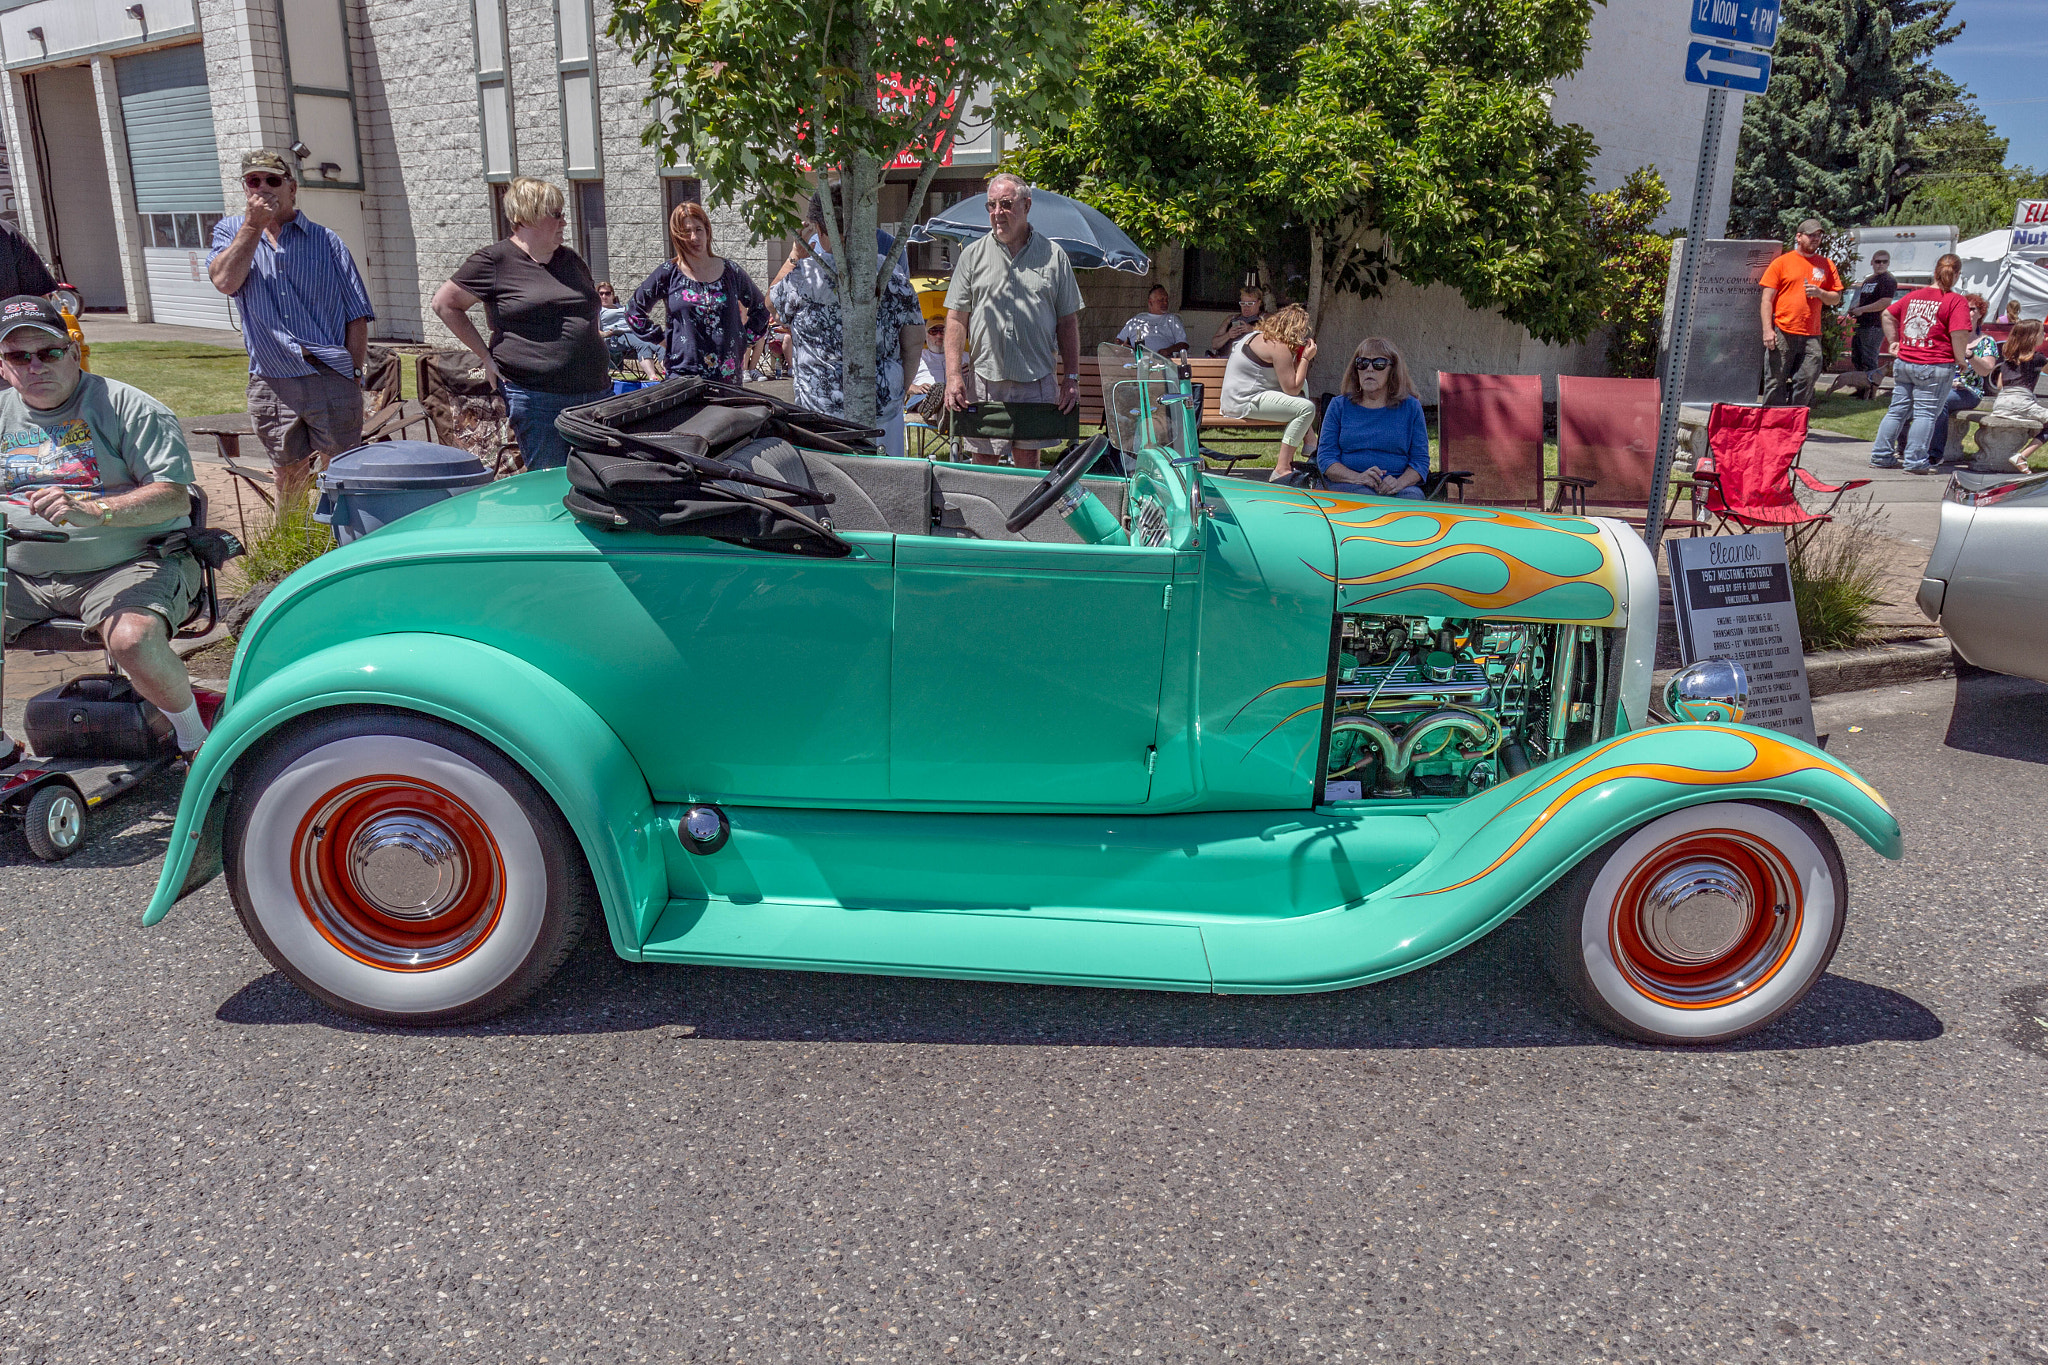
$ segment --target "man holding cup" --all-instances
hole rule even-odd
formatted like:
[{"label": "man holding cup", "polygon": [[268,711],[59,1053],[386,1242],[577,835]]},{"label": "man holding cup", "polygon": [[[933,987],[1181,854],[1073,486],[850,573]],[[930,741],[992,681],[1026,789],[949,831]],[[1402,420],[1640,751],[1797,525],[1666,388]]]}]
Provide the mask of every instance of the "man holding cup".
[{"label": "man holding cup", "polygon": [[1761,280],[1761,328],[1770,369],[1770,382],[1763,400],[1764,406],[1811,406],[1822,361],[1821,340],[1823,306],[1840,303],[1843,285],[1833,262],[1819,253],[1820,236],[1825,229],[1820,220],[1809,218],[1798,226],[1794,250],[1783,253],[1771,262]]}]

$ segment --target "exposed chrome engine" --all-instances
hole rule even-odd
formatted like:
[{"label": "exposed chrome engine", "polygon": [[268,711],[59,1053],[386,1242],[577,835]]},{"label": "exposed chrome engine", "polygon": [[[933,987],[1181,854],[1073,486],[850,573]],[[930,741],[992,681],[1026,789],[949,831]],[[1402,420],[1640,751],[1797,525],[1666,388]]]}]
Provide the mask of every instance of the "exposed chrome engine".
[{"label": "exposed chrome engine", "polygon": [[1613,730],[1617,685],[1614,632],[1598,627],[1443,617],[1404,617],[1346,614],[1339,617],[1324,799],[1427,796],[1464,797],[1590,743]]}]

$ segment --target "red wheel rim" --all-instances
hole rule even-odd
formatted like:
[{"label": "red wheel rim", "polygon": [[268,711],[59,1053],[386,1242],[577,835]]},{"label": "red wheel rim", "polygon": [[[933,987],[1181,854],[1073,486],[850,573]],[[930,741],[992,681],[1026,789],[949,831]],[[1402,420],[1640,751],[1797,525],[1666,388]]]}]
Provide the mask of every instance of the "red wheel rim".
[{"label": "red wheel rim", "polygon": [[413,777],[377,775],[349,780],[316,800],[294,834],[292,865],[293,886],[310,921],[333,946],[366,965],[390,971],[425,971],[447,966],[475,950],[488,936],[503,908],[504,862],[489,828],[470,806],[445,789]]},{"label": "red wheel rim", "polygon": [[1763,987],[1782,967],[1797,940],[1803,917],[1803,898],[1798,877],[1778,848],[1745,832],[1721,829],[1690,832],[1656,847],[1630,870],[1612,903],[1609,937],[1613,957],[1624,978],[1641,994],[1667,1006],[1690,1009],[1712,1008],[1738,1001]]}]

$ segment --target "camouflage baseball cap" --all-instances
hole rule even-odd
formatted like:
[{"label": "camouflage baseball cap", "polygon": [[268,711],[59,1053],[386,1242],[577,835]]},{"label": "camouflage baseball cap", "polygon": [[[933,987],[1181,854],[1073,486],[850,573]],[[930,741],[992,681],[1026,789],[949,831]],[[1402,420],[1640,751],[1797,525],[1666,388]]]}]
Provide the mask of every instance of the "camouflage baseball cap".
[{"label": "camouflage baseball cap", "polygon": [[277,173],[296,180],[296,171],[284,154],[265,148],[244,152],[241,161],[241,172],[246,174],[252,171]]}]

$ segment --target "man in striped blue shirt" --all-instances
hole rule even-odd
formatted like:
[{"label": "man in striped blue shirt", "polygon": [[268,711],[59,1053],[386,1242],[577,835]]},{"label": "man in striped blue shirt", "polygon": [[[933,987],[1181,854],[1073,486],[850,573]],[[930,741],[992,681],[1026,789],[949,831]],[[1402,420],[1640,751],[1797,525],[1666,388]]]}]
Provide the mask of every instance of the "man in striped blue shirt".
[{"label": "man in striped blue shirt", "polygon": [[337,233],[312,222],[296,209],[297,180],[289,159],[265,148],[242,156],[245,214],[221,219],[214,230],[208,268],[214,286],[237,301],[251,368],[247,399],[253,426],[273,465],[280,507],[305,497],[315,454],[330,457],[360,444],[365,405],[359,383],[373,311],[353,258]]}]

